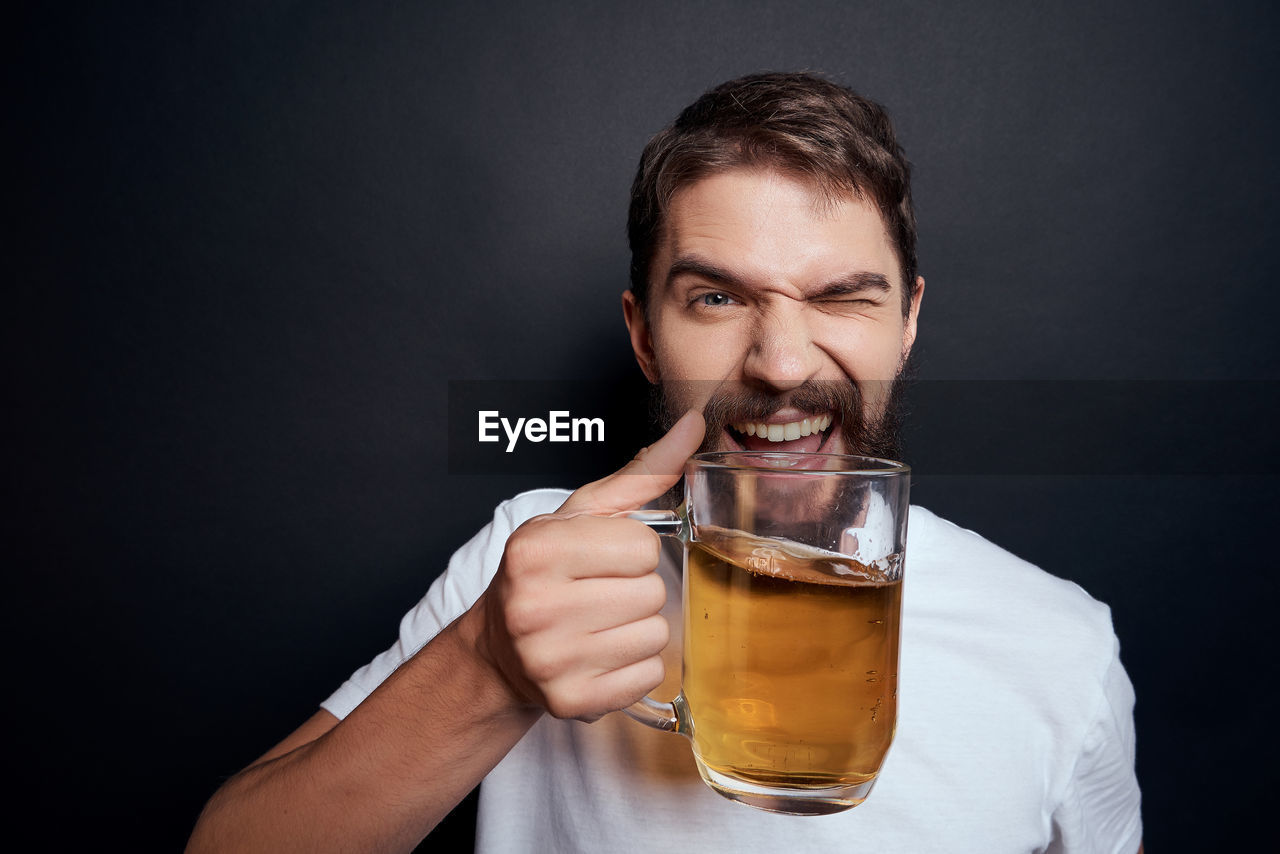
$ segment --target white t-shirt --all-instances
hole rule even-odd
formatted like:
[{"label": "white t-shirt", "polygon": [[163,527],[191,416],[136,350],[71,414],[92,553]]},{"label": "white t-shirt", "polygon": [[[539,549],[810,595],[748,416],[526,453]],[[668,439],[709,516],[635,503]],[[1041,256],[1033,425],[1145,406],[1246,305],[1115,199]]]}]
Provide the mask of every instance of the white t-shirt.
[{"label": "white t-shirt", "polygon": [[[1135,854],[1141,838],[1140,795],[1134,771],[1133,688],[1120,662],[1109,610],[1074,584],[1057,578],[919,507],[911,507],[906,550],[897,733],[874,789],[863,805],[828,817],[795,817],[767,813],[730,802],[705,787],[696,770],[687,739],[645,727],[617,712],[591,725],[544,716],[486,778],[481,788],[477,833],[478,852],[730,852],[837,851],[918,854],[922,852],[1117,852]],[[455,554],[421,602],[403,618],[397,643],[358,671],[321,705],[342,719],[396,668],[475,602],[496,571],[507,536],[526,518],[556,510],[569,493],[537,489],[500,504],[492,522]],[[668,585],[668,681],[654,696],[674,696],[679,670],[679,566],[672,548],[659,569]]]}]

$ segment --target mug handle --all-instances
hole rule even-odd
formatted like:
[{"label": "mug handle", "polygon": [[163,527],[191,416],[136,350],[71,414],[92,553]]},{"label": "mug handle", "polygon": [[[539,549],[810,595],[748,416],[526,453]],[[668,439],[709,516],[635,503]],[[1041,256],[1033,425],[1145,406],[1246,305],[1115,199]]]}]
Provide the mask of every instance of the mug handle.
[{"label": "mug handle", "polygon": [[[684,706],[682,694],[672,703],[660,702],[646,696],[623,710],[629,717],[652,728],[668,732],[687,733],[687,717],[681,714]],[[612,515],[640,521],[662,537],[674,537],[686,545],[690,534],[688,521],[683,512],[671,510],[637,510],[618,513]]]}]

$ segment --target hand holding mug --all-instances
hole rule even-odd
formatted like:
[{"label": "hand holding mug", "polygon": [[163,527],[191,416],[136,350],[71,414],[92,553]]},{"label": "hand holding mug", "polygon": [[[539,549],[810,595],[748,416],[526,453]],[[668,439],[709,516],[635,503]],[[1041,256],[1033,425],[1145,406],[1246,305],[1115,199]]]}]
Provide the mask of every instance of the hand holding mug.
[{"label": "hand holding mug", "polygon": [[556,717],[590,721],[631,704],[661,683],[665,672],[660,653],[669,640],[669,629],[660,611],[667,598],[664,583],[654,571],[660,556],[660,538],[641,522],[613,515],[635,509],[662,495],[681,478],[686,460],[697,450],[706,428],[699,412],[689,412],[660,439],[618,472],[576,490],[556,512],[525,521],[508,539],[498,573],[481,599],[486,619],[481,651],[522,701],[543,707]]}]

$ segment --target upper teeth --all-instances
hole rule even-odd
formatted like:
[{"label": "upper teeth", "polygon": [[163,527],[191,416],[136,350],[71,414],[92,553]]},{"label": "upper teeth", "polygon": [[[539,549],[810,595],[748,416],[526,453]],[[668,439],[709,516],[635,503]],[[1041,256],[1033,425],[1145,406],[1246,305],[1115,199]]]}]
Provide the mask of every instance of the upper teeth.
[{"label": "upper teeth", "polygon": [[732,424],[735,430],[748,436],[758,436],[773,442],[778,442],[792,440],[825,430],[830,426],[832,418],[829,414],[782,424],[768,424],[761,422],[740,422]]}]

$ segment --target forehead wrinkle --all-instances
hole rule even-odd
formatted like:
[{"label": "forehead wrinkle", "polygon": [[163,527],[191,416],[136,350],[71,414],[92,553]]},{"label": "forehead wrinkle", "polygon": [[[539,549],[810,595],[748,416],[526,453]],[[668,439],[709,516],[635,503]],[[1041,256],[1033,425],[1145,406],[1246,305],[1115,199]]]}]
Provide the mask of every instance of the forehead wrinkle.
[{"label": "forehead wrinkle", "polygon": [[[802,298],[819,287],[858,272],[881,273],[891,284],[902,279],[900,262],[881,211],[866,194],[839,187],[827,187],[807,177],[766,169],[733,169],[698,180],[675,193],[662,229],[666,252],[672,260],[697,255],[744,283],[784,290],[789,295]],[[696,191],[721,178],[762,177],[765,185],[756,188],[751,201],[725,208],[725,191],[731,200],[734,190],[714,190],[711,196]],[[806,219],[827,224],[847,218],[849,237],[806,239]],[[868,249],[866,218],[874,215],[875,238],[870,242],[870,257],[837,257],[846,246]],[[756,269],[732,261],[741,260],[765,262],[765,269]],[[673,278],[669,272],[657,281],[666,283]],[[883,259],[881,249],[889,250]]]}]

